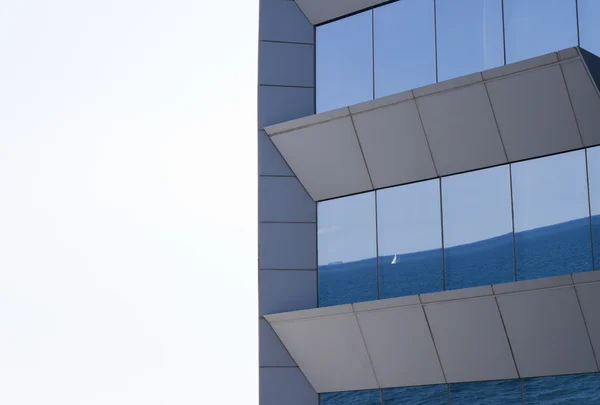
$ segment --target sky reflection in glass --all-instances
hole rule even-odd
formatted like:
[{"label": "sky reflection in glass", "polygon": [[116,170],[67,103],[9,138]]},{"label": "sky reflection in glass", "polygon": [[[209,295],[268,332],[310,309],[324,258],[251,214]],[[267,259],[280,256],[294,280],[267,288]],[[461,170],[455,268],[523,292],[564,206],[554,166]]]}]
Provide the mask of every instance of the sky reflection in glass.
[{"label": "sky reflection in glass", "polygon": [[511,63],[578,45],[576,9],[576,0],[504,0],[506,55],[506,63]]},{"label": "sky reflection in glass", "polygon": [[319,306],[325,306],[372,300],[377,299],[377,270],[376,245],[375,201],[375,192],[352,196],[318,203],[318,235]]},{"label": "sky reflection in glass", "polygon": [[316,28],[316,113],[323,112],[373,99],[372,17],[372,11],[368,11],[328,24]]},{"label": "sky reflection in glass", "polygon": [[413,89],[436,81],[434,22],[434,0],[403,0],[374,9],[374,58],[375,80],[375,98]]},{"label": "sky reflection in glass", "polygon": [[517,272],[517,279],[521,280],[553,276],[591,270],[592,264],[587,184],[585,160],[585,150],[572,152],[512,164],[513,203],[514,207]]},{"label": "sky reflection in glass", "polygon": [[493,68],[504,64],[504,52],[502,18],[502,0],[461,0],[459,5],[456,0],[437,0],[436,6],[438,68],[438,80],[442,81]]},{"label": "sky reflection in glass", "polygon": [[441,217],[439,179],[377,191],[379,259],[379,277],[380,299],[443,290],[443,278],[441,240]]},{"label": "sky reflection in glass", "polygon": [[596,0],[578,0],[579,23],[580,39],[580,46],[585,49],[594,54],[600,57],[600,1]]},{"label": "sky reflection in glass", "polygon": [[514,281],[514,260],[512,215],[509,165],[442,178],[444,249],[446,280],[446,289],[456,289]]}]

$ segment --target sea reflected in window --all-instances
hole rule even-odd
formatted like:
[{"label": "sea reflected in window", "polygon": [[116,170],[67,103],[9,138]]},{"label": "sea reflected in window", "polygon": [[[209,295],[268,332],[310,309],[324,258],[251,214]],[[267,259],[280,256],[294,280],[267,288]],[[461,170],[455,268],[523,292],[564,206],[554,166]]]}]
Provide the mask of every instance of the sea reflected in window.
[{"label": "sea reflected in window", "polygon": [[441,216],[439,180],[438,179],[377,191],[379,262],[379,277],[380,299],[438,291],[443,290],[443,280],[441,238]]},{"label": "sea reflected in window", "polygon": [[512,215],[509,165],[442,178],[444,249],[446,280],[446,289],[466,288],[514,281],[515,268],[514,257]]},{"label": "sea reflected in window", "polygon": [[365,12],[327,24],[317,27],[316,32],[316,112],[318,113],[335,109],[373,99],[373,58],[372,35],[372,11]]},{"label": "sea reflected in window", "polygon": [[434,10],[434,0],[403,0],[374,9],[374,46],[375,98],[381,97],[423,86],[436,82]]},{"label": "sea reflected in window", "polygon": [[512,63],[578,45],[578,38],[576,8],[576,0],[504,0],[505,35],[506,47],[506,63]]},{"label": "sea reflected in window", "polygon": [[573,152],[512,164],[512,175],[516,249],[517,279],[521,280],[554,276],[592,270],[592,262],[585,151],[581,150]]},{"label": "sea reflected in window", "polygon": [[589,181],[590,204],[591,208],[591,220],[593,235],[594,267],[595,270],[600,270],[600,147],[595,147],[587,150],[587,157]]},{"label": "sea reflected in window", "polygon": [[533,378],[524,380],[524,404],[529,405],[583,405],[600,404],[600,374],[586,374]]},{"label": "sea reflected in window", "polygon": [[514,380],[506,380],[479,382],[450,384],[450,396],[452,405],[522,405],[521,380]]},{"label": "sea reflected in window", "polygon": [[448,405],[448,386],[444,384],[442,385],[435,385],[400,388],[383,389],[382,392],[383,404],[388,405]]},{"label": "sea reflected in window", "polygon": [[375,193],[367,193],[318,203],[318,242],[319,306],[326,306],[373,300],[377,299],[377,269],[376,246]]},{"label": "sea reflected in window", "polygon": [[381,405],[381,395],[380,390],[364,390],[362,391],[354,391],[330,393],[321,394],[320,405]]},{"label": "sea reflected in window", "polygon": [[502,17],[502,0],[461,0],[459,4],[454,0],[437,0],[436,5],[438,70],[438,80],[442,81],[493,68],[504,64],[504,51]]}]

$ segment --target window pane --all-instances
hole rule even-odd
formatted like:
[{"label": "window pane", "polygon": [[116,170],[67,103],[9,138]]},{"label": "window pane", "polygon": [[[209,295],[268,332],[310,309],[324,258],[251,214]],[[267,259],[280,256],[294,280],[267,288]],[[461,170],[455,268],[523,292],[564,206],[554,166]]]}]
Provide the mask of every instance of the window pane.
[{"label": "window pane", "polygon": [[596,0],[578,0],[579,20],[580,39],[581,47],[600,57],[600,1]]},{"label": "window pane", "polygon": [[375,93],[376,98],[434,83],[436,79],[435,52],[434,10],[433,0],[404,0],[374,9],[374,37]]},{"label": "window pane", "polygon": [[441,81],[493,68],[504,64],[503,32],[502,23],[502,5],[501,0],[461,0],[460,5],[454,0],[438,0],[436,6],[438,66],[438,77]]},{"label": "window pane", "polygon": [[443,289],[441,237],[441,222],[439,181],[438,179],[377,191],[380,292],[380,298],[386,298],[438,291]]},{"label": "window pane", "polygon": [[517,163],[512,166],[513,196],[516,237],[517,280],[521,280],[553,276],[590,270],[592,266],[589,215],[586,172],[584,150],[573,152]]},{"label": "window pane", "polygon": [[593,236],[593,247],[595,259],[594,262],[594,269],[600,270],[600,147],[595,147],[587,150],[588,167],[589,175],[589,187],[591,208]]},{"label": "window pane", "polygon": [[524,403],[527,405],[579,405],[596,404],[600,403],[600,374],[588,374],[534,378],[524,380]]},{"label": "window pane", "polygon": [[372,38],[372,11],[368,11],[318,27],[316,31],[316,104],[317,113],[326,111],[369,100],[373,98],[373,69]]},{"label": "window pane", "polygon": [[507,63],[511,63],[578,45],[576,10],[575,0],[504,0],[505,16],[506,52]]},{"label": "window pane", "polygon": [[385,405],[448,405],[448,389],[446,385],[443,385],[436,385],[400,388],[386,389],[382,390],[383,401]]},{"label": "window pane", "polygon": [[456,289],[514,281],[515,268],[514,257],[509,165],[442,178],[444,250],[446,277],[446,289]]},{"label": "window pane", "polygon": [[521,405],[522,401],[521,388],[521,381],[517,379],[515,380],[509,380],[481,382],[450,384],[451,398],[452,405]]},{"label": "window pane", "polygon": [[353,391],[321,394],[320,405],[381,405],[381,395],[379,390],[365,390],[363,391]]},{"label": "window pane", "polygon": [[377,299],[377,270],[376,247],[375,196],[373,192],[318,203],[318,254],[319,286],[319,306],[326,306],[372,300]]}]

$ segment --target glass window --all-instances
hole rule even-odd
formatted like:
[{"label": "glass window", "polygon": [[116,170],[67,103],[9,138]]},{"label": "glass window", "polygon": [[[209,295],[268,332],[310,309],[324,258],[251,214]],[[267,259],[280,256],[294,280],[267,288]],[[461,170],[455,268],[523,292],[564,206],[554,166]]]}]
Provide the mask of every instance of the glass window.
[{"label": "glass window", "polygon": [[546,277],[591,270],[592,262],[587,184],[584,149],[573,152],[512,164],[513,197],[516,247],[517,276],[518,280]]},{"label": "glass window", "polygon": [[533,378],[524,380],[524,403],[527,405],[563,405],[596,404],[600,403],[600,374],[597,373],[593,374],[587,374]]},{"label": "glass window", "polygon": [[376,246],[375,196],[373,192],[318,203],[318,240],[319,306],[326,306],[373,300],[377,299],[377,269]]},{"label": "glass window", "polygon": [[508,380],[450,384],[450,396],[452,405],[522,405],[521,381],[517,379],[513,380]]},{"label": "glass window", "polygon": [[375,77],[375,94],[376,98],[415,88],[436,82],[435,48],[434,11],[434,0],[403,0],[391,4],[379,7],[374,10],[374,55]]},{"label": "glass window", "polygon": [[330,393],[321,394],[320,405],[381,405],[381,394],[379,390],[364,390],[362,391],[354,391]]},{"label": "glass window", "polygon": [[359,14],[317,27],[316,32],[316,109],[318,113],[366,101],[373,98],[373,64],[372,41],[372,11],[367,11]]},{"label": "glass window", "polygon": [[594,269],[600,270],[600,147],[595,147],[587,150],[588,171],[589,179],[589,188],[591,208],[591,219],[593,234]]},{"label": "glass window", "polygon": [[377,191],[379,256],[380,298],[386,298],[438,291],[443,290],[443,280],[441,238],[441,214],[439,181],[438,179]]},{"label": "glass window", "polygon": [[505,19],[506,53],[507,64],[571,47],[578,45],[576,10],[576,0],[504,0]]},{"label": "glass window", "polygon": [[514,281],[515,271],[509,165],[476,171],[448,177],[442,179],[444,250],[446,278],[446,289],[456,289]]},{"label": "glass window", "polygon": [[581,47],[598,56],[600,56],[600,1],[596,0],[578,0],[579,21],[580,39],[580,43]]},{"label": "glass window", "polygon": [[500,66],[504,64],[504,52],[502,18],[502,5],[501,0],[461,0],[460,7],[455,0],[437,0],[436,9],[438,68],[438,79],[441,81]]},{"label": "glass window", "polygon": [[401,388],[383,389],[382,392],[383,404],[388,405],[448,405],[448,387],[445,385],[438,385],[422,386]]}]

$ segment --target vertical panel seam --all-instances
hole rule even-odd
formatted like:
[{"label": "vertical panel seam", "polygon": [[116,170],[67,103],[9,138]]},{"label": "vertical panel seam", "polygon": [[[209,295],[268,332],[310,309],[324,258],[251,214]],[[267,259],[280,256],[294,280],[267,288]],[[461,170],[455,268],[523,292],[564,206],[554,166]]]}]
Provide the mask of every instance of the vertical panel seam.
[{"label": "vertical panel seam", "polygon": [[350,112],[349,116],[351,120],[352,125],[361,154],[368,175],[372,190],[375,188],[372,179],[363,149],[362,145],[358,136],[354,120],[353,121],[353,116]]},{"label": "vertical panel seam", "polygon": [[502,27],[503,48],[504,65],[508,64],[507,63],[506,48],[506,38],[505,17],[505,13],[504,0],[501,0],[501,7]]},{"label": "vertical panel seam", "polygon": [[515,369],[517,373],[518,378],[521,378],[521,374],[518,367],[512,346],[503,317],[499,304],[498,300],[496,295],[494,295],[494,299],[496,303],[497,308],[503,328],[507,341]]},{"label": "vertical panel seam", "polygon": [[512,164],[509,164],[509,174],[510,192],[511,206],[512,228],[513,250],[514,279],[515,283],[517,281],[518,273],[517,259],[516,240],[515,214],[514,206],[513,183],[512,168]]},{"label": "vertical panel seam", "polygon": [[377,299],[381,299],[380,287],[379,260],[380,256],[379,251],[379,246],[378,215],[378,192],[376,191],[374,192],[375,204],[375,231],[376,253],[376,271],[377,293]]},{"label": "vertical panel seam", "polygon": [[577,27],[577,41],[579,48],[581,45],[580,29],[579,16],[579,0],[575,0],[576,21]]},{"label": "vertical panel seam", "polygon": [[[591,336],[589,330],[585,316],[583,310],[577,288],[575,284],[573,286],[580,311],[588,338],[594,359],[596,367],[596,372],[600,371],[600,363],[596,354]],[[574,283],[573,275],[571,273],[571,279],[573,283]]]},{"label": "vertical panel seam", "polygon": [[444,383],[448,384],[448,380],[446,376],[446,373],[443,366],[441,359],[431,327],[426,313],[425,306],[422,301],[421,299],[421,295],[419,294],[418,296],[425,319],[430,335],[434,348],[444,379]]},{"label": "vertical panel seam", "polygon": [[434,39],[434,44],[435,60],[436,82],[437,84],[439,81],[438,57],[438,48],[437,27],[437,0],[433,0],[433,7]]},{"label": "vertical panel seam", "polygon": [[582,147],[586,147],[584,142],[583,137],[577,116],[573,104],[571,95],[568,86],[565,75],[563,70],[562,63],[558,64],[560,70],[564,85],[568,96],[569,102],[573,116],[574,117],[577,128],[577,130],[579,134]]},{"label": "vertical panel seam", "polygon": [[487,85],[488,84],[484,81],[483,83],[488,101],[491,109],[492,114],[494,118],[495,125],[497,129],[499,138],[506,158],[506,162],[509,162],[509,160],[507,152],[503,138],[501,134],[501,132],[494,108],[491,99]]},{"label": "vertical panel seam", "polygon": [[444,226],[444,220],[443,201],[442,178],[439,178],[439,182],[438,187],[439,185],[440,211],[440,220],[441,244],[442,250],[441,248],[442,262],[442,277],[443,287],[444,292],[446,289],[446,270],[445,249]]},{"label": "vertical panel seam", "polygon": [[440,177],[432,151],[426,132],[423,121],[418,104],[417,99],[415,96],[414,91],[411,91],[412,93],[414,103],[417,111],[423,132],[428,148],[431,158],[434,169],[436,173],[436,177]]},{"label": "vertical panel seam", "polygon": [[590,240],[591,244],[592,264],[592,270],[595,269],[595,255],[596,253],[594,247],[594,237],[592,215],[591,194],[589,176],[589,170],[588,151],[587,147],[584,151],[585,155],[586,177],[587,187],[588,205],[590,228]]},{"label": "vertical panel seam", "polygon": [[358,319],[358,317],[354,307],[353,303],[352,306],[353,314],[357,323],[363,344],[370,363],[375,381],[377,385],[378,389],[381,389],[381,385],[379,383],[373,362],[363,333],[362,328]]}]

